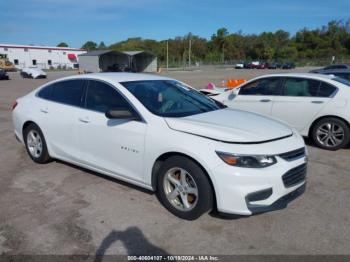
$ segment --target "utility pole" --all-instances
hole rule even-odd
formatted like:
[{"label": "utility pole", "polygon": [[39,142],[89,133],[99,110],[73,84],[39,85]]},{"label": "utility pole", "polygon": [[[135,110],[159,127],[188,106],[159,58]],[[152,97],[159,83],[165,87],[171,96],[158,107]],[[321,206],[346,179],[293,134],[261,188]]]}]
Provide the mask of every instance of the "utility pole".
[{"label": "utility pole", "polygon": [[169,62],[168,64],[169,56],[169,52],[168,39],[166,42],[166,67],[168,72]]},{"label": "utility pole", "polygon": [[191,67],[191,39],[189,39],[189,67]]},{"label": "utility pole", "polygon": [[222,51],[222,61],[224,64],[225,59],[224,48],[224,44],[223,42]]}]

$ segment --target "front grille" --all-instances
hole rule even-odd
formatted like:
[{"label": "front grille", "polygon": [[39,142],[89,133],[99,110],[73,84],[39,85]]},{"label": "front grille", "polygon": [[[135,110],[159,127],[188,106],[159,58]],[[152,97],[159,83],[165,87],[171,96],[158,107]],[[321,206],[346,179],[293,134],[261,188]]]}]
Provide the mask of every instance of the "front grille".
[{"label": "front grille", "polygon": [[306,179],[307,166],[306,164],[302,164],[302,165],[296,167],[290,170],[282,176],[282,179],[285,187],[291,187],[300,183]]},{"label": "front grille", "polygon": [[292,161],[305,156],[305,149],[304,147],[302,148],[288,152],[280,154],[279,153],[279,157],[280,157],[287,161]]}]

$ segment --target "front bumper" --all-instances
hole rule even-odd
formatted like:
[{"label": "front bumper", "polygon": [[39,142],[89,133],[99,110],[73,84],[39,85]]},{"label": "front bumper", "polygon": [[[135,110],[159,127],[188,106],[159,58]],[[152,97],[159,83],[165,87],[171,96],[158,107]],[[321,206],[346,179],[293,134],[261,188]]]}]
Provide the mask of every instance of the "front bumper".
[{"label": "front bumper", "polygon": [[[216,167],[213,173],[212,179],[215,189],[218,211],[226,214],[249,215],[256,213],[260,213],[284,208],[293,200],[305,191],[306,183],[306,176],[307,154],[296,159],[289,161],[277,156],[277,163],[267,168],[242,168],[230,166],[224,163]],[[297,178],[289,175],[296,171],[300,172]]]},{"label": "front bumper", "polygon": [[304,193],[306,189],[306,184],[305,181],[302,185],[295,190],[280,198],[270,205],[258,205],[250,204],[249,197],[248,195],[246,198],[247,207],[251,212],[253,214],[262,213],[277,210],[283,209],[287,207],[289,203]]}]

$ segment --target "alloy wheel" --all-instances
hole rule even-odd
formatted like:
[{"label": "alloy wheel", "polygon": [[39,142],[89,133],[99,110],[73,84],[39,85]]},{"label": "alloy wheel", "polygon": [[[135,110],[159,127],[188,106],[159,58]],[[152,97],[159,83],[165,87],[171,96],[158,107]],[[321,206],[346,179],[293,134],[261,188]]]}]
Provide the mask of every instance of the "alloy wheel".
[{"label": "alloy wheel", "polygon": [[36,130],[30,130],[27,135],[27,146],[30,153],[34,158],[39,158],[41,155],[43,151],[43,145],[42,140],[39,134]]},{"label": "alloy wheel", "polygon": [[174,167],[167,171],[167,173],[165,174],[163,183],[164,191],[169,202],[176,208],[182,211],[189,211],[193,209],[196,205],[198,201],[198,189],[196,184],[192,176],[187,171],[183,169],[178,167]]},{"label": "alloy wheel", "polygon": [[327,122],[321,125],[320,125],[316,131],[316,137],[318,142],[324,146],[329,147],[335,147],[340,145],[343,141],[345,137],[345,132],[342,126],[339,125],[333,122]]}]

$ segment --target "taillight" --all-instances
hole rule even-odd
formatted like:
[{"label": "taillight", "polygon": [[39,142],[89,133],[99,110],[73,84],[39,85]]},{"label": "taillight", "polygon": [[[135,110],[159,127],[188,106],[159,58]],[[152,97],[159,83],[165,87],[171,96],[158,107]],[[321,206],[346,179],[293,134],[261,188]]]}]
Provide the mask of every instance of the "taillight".
[{"label": "taillight", "polygon": [[12,106],[12,110],[14,110],[18,104],[18,103],[19,102],[15,101]]}]

